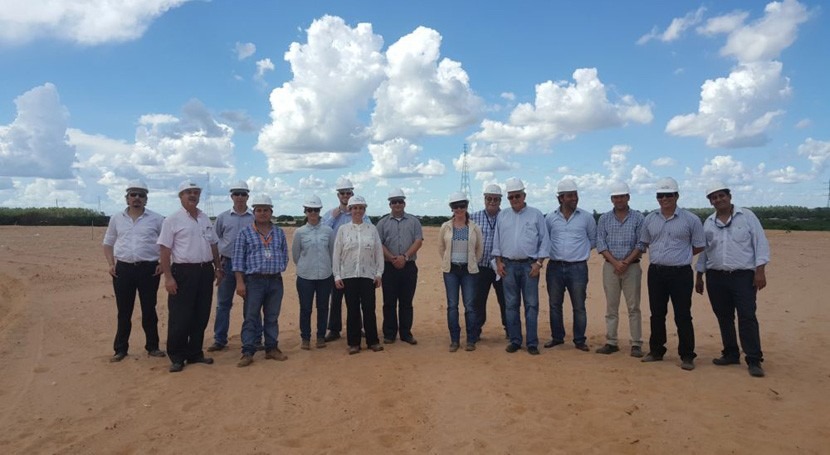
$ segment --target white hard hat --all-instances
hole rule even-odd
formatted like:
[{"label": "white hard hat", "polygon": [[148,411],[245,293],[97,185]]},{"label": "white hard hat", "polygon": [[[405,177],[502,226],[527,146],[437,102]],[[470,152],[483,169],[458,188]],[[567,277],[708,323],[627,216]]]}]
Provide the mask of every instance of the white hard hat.
[{"label": "white hard hat", "polygon": [[348,206],[351,207],[356,205],[360,205],[367,206],[367,204],[365,198],[359,195],[354,195],[349,199],[348,204]]},{"label": "white hard hat", "polygon": [[490,184],[485,187],[483,194],[484,192],[485,196],[486,194],[502,196],[502,191],[500,186],[496,184]]},{"label": "white hard hat", "polygon": [[468,202],[469,200],[467,196],[464,192],[455,192],[450,195],[449,200],[449,204],[452,204],[458,202]]},{"label": "white hard hat", "polygon": [[518,178],[513,177],[507,179],[505,183],[505,189],[509,194],[509,192],[522,191],[525,189],[524,183]]},{"label": "white hard hat", "polygon": [[622,182],[616,182],[611,185],[610,190],[610,196],[616,196],[629,195],[630,191],[629,187],[626,183]]},{"label": "white hard hat", "polygon": [[557,188],[557,194],[560,194],[568,192],[574,192],[578,191],[577,186],[575,181],[571,179],[563,179],[558,183]]},{"label": "white hard hat", "polygon": [[252,198],[251,206],[255,207],[260,206],[266,205],[265,206],[273,207],[272,199],[268,196],[263,194],[261,195],[257,195]]},{"label": "white hard hat", "polygon": [[188,189],[195,189],[202,190],[201,186],[197,183],[191,180],[186,180],[182,182],[181,182],[178,188],[178,192],[179,194]]},{"label": "white hard hat", "polygon": [[239,181],[230,187],[230,192],[241,191],[249,192],[250,191],[248,186],[246,182],[244,181]]},{"label": "white hard hat", "polygon": [[307,208],[321,208],[322,206],[321,199],[316,195],[311,195],[304,200],[303,206]]},{"label": "white hard hat", "polygon": [[146,183],[140,180],[129,181],[127,188],[126,187],[126,192],[130,192],[130,190],[141,190],[145,192],[145,193],[149,193],[148,187],[147,187]]},{"label": "white hard hat", "polygon": [[674,193],[679,191],[677,181],[671,177],[668,177],[658,180],[656,187],[656,193]]},{"label": "white hard hat", "polygon": [[706,193],[707,198],[712,194],[719,191],[725,190],[729,190],[729,186],[722,182],[714,182],[707,188]]},{"label": "white hard hat", "polygon": [[337,180],[335,189],[338,191],[345,190],[350,190],[354,189],[354,185],[352,183],[350,179],[341,177]]},{"label": "white hard hat", "polygon": [[388,196],[388,200],[399,199],[405,199],[406,197],[403,191],[399,188],[394,188],[389,192]]}]

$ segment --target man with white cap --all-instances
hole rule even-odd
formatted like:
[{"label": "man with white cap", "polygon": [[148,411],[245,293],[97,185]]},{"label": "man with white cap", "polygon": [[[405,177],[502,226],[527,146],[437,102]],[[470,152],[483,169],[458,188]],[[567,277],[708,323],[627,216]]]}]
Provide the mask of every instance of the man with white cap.
[{"label": "man with white cap", "polygon": [[640,240],[648,250],[650,263],[647,275],[650,312],[650,329],[649,352],[641,361],[646,362],[662,361],[666,350],[665,345],[667,338],[665,321],[668,310],[668,303],[671,299],[679,339],[678,352],[681,359],[681,368],[688,371],[694,369],[695,341],[691,310],[691,298],[694,285],[691,264],[693,257],[704,250],[705,242],[702,224],[699,218],[690,212],[677,206],[679,191],[677,182],[672,178],[664,178],[657,182],[656,195],[660,208],[648,214],[645,218],[641,233]]},{"label": "man with white cap", "polygon": [[705,220],[703,226],[706,242],[705,250],[701,254],[696,265],[697,275],[695,287],[699,294],[703,293],[704,283],[703,274],[706,273],[706,287],[712,308],[718,320],[723,346],[721,358],[712,359],[715,365],[722,366],[740,363],[740,353],[735,328],[735,314],[738,314],[738,331],[749,373],[752,377],[762,377],[766,374],[761,366],[763,359],[756,310],[756,294],[766,286],[765,267],[770,257],[769,244],[759,220],[751,210],[733,205],[730,188],[722,183],[715,183],[707,190],[707,197],[716,211]]},{"label": "man with white cap", "polygon": [[[214,325],[214,343],[207,348],[208,353],[227,349],[230,314],[237,281],[232,270],[232,258],[234,251],[234,245],[240,231],[244,228],[253,224],[255,218],[248,207],[249,189],[246,181],[240,181],[230,187],[230,196],[233,202],[232,208],[219,214],[216,219],[215,224],[216,232],[219,238],[219,250],[224,277],[217,288],[216,311]],[[261,339],[257,344],[261,345]]]},{"label": "man with white cap", "polygon": [[577,207],[579,198],[577,184],[571,179],[562,179],[557,186],[557,196],[560,207],[546,215],[545,220],[550,239],[550,252],[546,275],[546,281],[549,299],[551,338],[544,346],[548,348],[564,343],[565,333],[563,314],[564,293],[567,289],[572,304],[573,314],[573,339],[575,347],[582,351],[589,351],[585,334],[587,322],[587,315],[585,304],[587,295],[588,273],[587,261],[591,251],[596,245],[596,224],[592,214]]},{"label": "man with white cap", "polygon": [[[348,204],[349,199],[354,195],[354,186],[350,179],[342,177],[337,180],[335,185],[339,204],[330,211],[326,211],[322,219],[322,223],[330,227],[333,231],[332,236],[336,236],[338,230],[343,225],[351,222],[351,216]],[[328,332],[323,341],[328,342],[336,340],[342,337],[340,333],[343,327],[342,320],[342,306],[344,294],[343,290],[335,287],[332,280],[332,289],[328,320]],[[372,224],[369,218],[364,213],[363,222]]]},{"label": "man with white cap", "polygon": [[538,307],[538,289],[540,270],[550,251],[549,235],[542,212],[526,204],[525,186],[519,178],[510,178],[504,183],[511,209],[500,212],[496,225],[492,254],[497,260],[497,273],[503,277],[505,300],[505,311],[509,340],[506,352],[513,353],[518,351],[522,344],[521,318],[519,313],[522,301],[524,301],[526,328],[526,343],[528,354],[539,355],[537,329]]},{"label": "man with white cap", "polygon": [[474,302],[475,313],[477,320],[476,335],[480,335],[482,329],[486,321],[486,307],[491,286],[495,291],[500,313],[501,323],[506,336],[507,334],[507,325],[505,315],[505,305],[503,283],[497,276],[495,269],[495,260],[492,254],[496,223],[500,212],[500,205],[502,198],[502,190],[498,184],[488,184],[484,190],[484,209],[471,214],[471,219],[481,228],[483,241],[483,254],[478,263],[479,273],[475,275],[476,279],[476,296]]},{"label": "man with white cap", "polygon": [[383,298],[383,322],[382,326],[384,343],[394,343],[399,333],[402,341],[412,345],[418,344],[411,331],[414,317],[413,303],[418,277],[418,269],[416,265],[417,253],[423,243],[422,227],[419,220],[414,216],[405,212],[406,196],[400,188],[394,188],[388,195],[390,212],[378,221],[377,228],[383,247],[383,253],[385,262],[382,280]]},{"label": "man with white cap", "polygon": [[146,339],[145,348],[149,355],[155,357],[164,357],[165,353],[159,349],[158,320],[156,309],[161,270],[159,266],[159,247],[156,243],[164,219],[161,215],[145,208],[148,198],[148,188],[144,182],[136,181],[128,184],[125,197],[128,208],[111,216],[103,241],[103,249],[112,279],[117,309],[117,330],[114,342],[114,355],[110,360],[115,363],[123,360],[127,355],[131,330],[131,321],[137,292],[140,300],[142,316],[142,326]]},{"label": "man with white cap", "polygon": [[255,221],[241,229],[235,244],[232,262],[236,283],[236,291],[244,300],[244,321],[242,327],[242,355],[238,367],[246,367],[252,363],[257,341],[265,334],[265,358],[282,361],[287,358],[278,347],[279,326],[278,321],[284,290],[282,275],[286,268],[288,259],[287,241],[283,231],[271,222],[273,204],[271,198],[266,195],[260,195],[253,198],[252,203]]},{"label": "man with white cap", "polygon": [[204,356],[202,349],[204,334],[209,318],[213,293],[213,281],[220,282],[223,276],[217,244],[219,240],[212,223],[207,215],[197,207],[200,201],[201,187],[190,179],[180,183],[178,195],[183,208],[164,220],[157,242],[160,246],[160,262],[165,281],[165,288],[168,293],[168,334],[167,341],[168,355],[172,363],[169,372],[182,372],[186,363],[213,364],[213,359]]},{"label": "man with white cap", "polygon": [[629,208],[630,192],[628,185],[622,182],[616,182],[611,187],[610,197],[613,208],[600,216],[597,228],[596,250],[605,260],[602,272],[604,290],[607,304],[606,313],[606,343],[595,351],[601,354],[611,354],[619,351],[618,340],[619,308],[621,293],[625,298],[628,314],[628,322],[631,342],[630,355],[639,358],[643,356],[642,347],[642,329],[640,303],[642,273],[640,263],[640,257],[645,248],[639,239],[645,217],[638,211]]}]

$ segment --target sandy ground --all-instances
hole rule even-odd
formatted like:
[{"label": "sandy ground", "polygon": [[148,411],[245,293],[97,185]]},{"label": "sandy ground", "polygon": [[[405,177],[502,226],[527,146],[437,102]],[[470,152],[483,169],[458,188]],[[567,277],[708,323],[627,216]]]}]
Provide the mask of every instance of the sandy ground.
[{"label": "sandy ground", "polygon": [[[830,256],[830,233],[769,233],[774,260],[768,269],[769,286],[759,296],[759,312],[767,378],[750,378],[745,366],[715,367],[709,360],[719,355],[720,339],[708,300],[695,294],[693,310],[697,339],[698,367],[692,373],[680,370],[672,321],[666,362],[645,365],[623,352],[609,356],[580,352],[567,343],[533,358],[524,351],[507,355],[494,296],[489,303],[490,321],[477,351],[449,353],[443,287],[436,250],[437,228],[426,229],[426,243],[420,255],[414,333],[420,342],[417,346],[395,343],[382,352],[348,356],[342,339],[321,350],[301,351],[293,265],[285,275],[286,290],[280,322],[280,346],[289,358],[286,362],[265,361],[260,353],[250,368],[236,368],[240,348],[241,304],[233,306],[230,350],[217,354],[214,366],[194,365],[179,374],[168,374],[168,359],[149,358],[143,351],[144,337],[136,307],[129,357],[119,364],[109,364],[117,310],[100,245],[105,228],[56,228],[0,227],[0,453],[452,453],[773,453],[829,453],[830,433],[826,418],[830,407],[830,328],[826,258]],[[588,336],[592,349],[604,344],[604,309],[599,256],[590,260]],[[546,290],[541,288],[540,340],[549,338]],[[161,286],[158,307],[163,349],[166,336],[166,295]],[[647,336],[648,305],[644,298],[644,328]],[[628,334],[624,309],[620,334]],[[213,339],[211,318],[205,345]]]}]

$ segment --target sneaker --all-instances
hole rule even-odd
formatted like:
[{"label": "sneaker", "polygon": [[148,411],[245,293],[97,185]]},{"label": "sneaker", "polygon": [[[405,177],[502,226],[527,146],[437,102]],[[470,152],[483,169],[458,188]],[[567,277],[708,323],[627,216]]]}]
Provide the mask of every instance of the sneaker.
[{"label": "sneaker", "polygon": [[359,353],[361,349],[360,346],[349,346],[348,350],[348,354],[351,355],[357,354]]},{"label": "sneaker", "polygon": [[227,345],[222,345],[218,343],[213,343],[212,345],[207,348],[207,352],[212,352],[223,351],[227,349]]},{"label": "sneaker", "polygon": [[118,352],[120,353],[116,353],[108,360],[111,362],[116,363],[114,362],[119,362],[126,358],[127,354],[123,352]]},{"label": "sneaker", "polygon": [[638,358],[642,358],[643,356],[644,355],[640,346],[633,346],[631,347],[630,356],[633,357]]},{"label": "sneaker", "polygon": [[454,352],[458,351],[459,347],[459,343],[457,342],[451,342],[451,344],[449,346],[449,352]]},{"label": "sneaker", "polygon": [[476,349],[476,343],[474,342],[467,342],[465,346],[465,351],[475,351]]},{"label": "sneaker", "polygon": [[281,352],[278,348],[272,348],[274,349],[266,350],[265,358],[279,361],[283,361],[287,359],[287,356]]},{"label": "sneaker", "polygon": [[306,340],[304,338],[301,342],[301,349],[304,350],[310,350],[310,340]]},{"label": "sneaker", "polygon": [[237,364],[237,367],[241,367],[239,368],[250,366],[253,362],[253,356],[248,354],[244,354],[241,358]]},{"label": "sneaker", "polygon": [[581,351],[588,352],[591,350],[589,348],[585,343],[575,344],[575,348]]},{"label": "sneaker", "polygon": [[682,369],[688,371],[694,370],[695,366],[694,363],[694,359],[682,359],[681,366]]},{"label": "sneaker", "polygon": [[339,332],[337,332],[329,331],[324,338],[325,341],[328,342],[334,341],[341,338],[341,336]]},{"label": "sneaker", "polygon": [[641,359],[641,362],[647,363],[650,362],[656,362],[664,360],[662,355],[657,355],[652,353],[648,353],[646,356]]},{"label": "sneaker", "polygon": [[520,349],[520,346],[514,343],[509,343],[511,344],[508,344],[505,350],[509,353],[514,353]]},{"label": "sneaker", "polygon": [[595,350],[596,353],[604,354],[608,355],[619,351],[619,347],[615,345],[605,344],[605,345]]},{"label": "sneaker", "polygon": [[325,339],[326,338],[317,338],[315,346],[317,349],[324,348],[327,346]]},{"label": "sneaker", "polygon": [[152,357],[166,357],[166,356],[165,352],[158,349],[156,349],[148,351],[148,355]]},{"label": "sneaker", "polygon": [[381,344],[377,343],[379,344],[374,344],[369,346],[369,349],[373,351],[374,352],[379,352],[384,350],[384,348]]},{"label": "sneaker", "polygon": [[558,345],[564,344],[564,340],[558,340],[552,339],[547,342],[544,345],[545,348],[550,348],[554,347]]},{"label": "sneaker", "polygon": [[765,373],[762,367],[761,367],[760,363],[751,363],[753,364],[749,364],[748,369],[750,376],[755,377],[764,377]]},{"label": "sneaker", "polygon": [[528,353],[531,355],[539,355],[540,353],[537,347],[535,346],[531,346],[527,348]]},{"label": "sneaker", "polygon": [[722,366],[738,364],[740,364],[740,359],[725,356],[721,356],[721,357],[713,359],[712,358],[712,363],[715,365]]}]

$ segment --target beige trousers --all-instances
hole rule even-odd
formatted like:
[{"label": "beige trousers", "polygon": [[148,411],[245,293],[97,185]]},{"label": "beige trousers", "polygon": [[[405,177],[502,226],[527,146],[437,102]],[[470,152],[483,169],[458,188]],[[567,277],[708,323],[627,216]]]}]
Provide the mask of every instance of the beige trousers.
[{"label": "beige trousers", "polygon": [[628,311],[629,326],[631,341],[631,346],[642,346],[642,327],[640,305],[642,271],[639,263],[631,264],[623,275],[619,276],[614,273],[614,267],[606,261],[603,265],[603,285],[607,303],[606,316],[607,344],[618,346],[618,331],[620,296],[624,295]]}]

